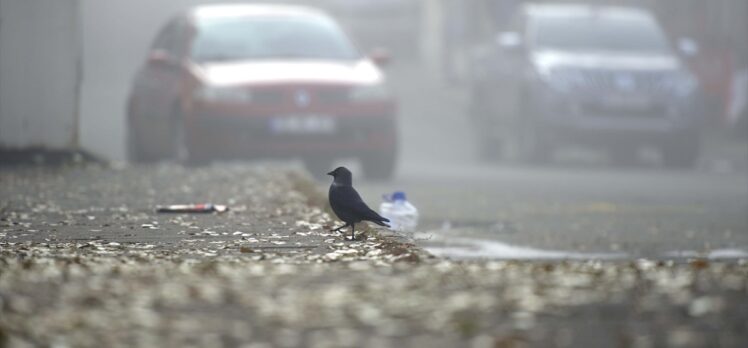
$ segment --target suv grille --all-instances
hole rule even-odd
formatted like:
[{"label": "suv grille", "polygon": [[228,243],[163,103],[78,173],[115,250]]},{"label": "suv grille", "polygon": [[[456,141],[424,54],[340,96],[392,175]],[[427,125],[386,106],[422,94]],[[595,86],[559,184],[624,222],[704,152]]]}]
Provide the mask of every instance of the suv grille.
[{"label": "suv grille", "polygon": [[595,91],[609,92],[612,91],[624,93],[632,92],[639,93],[668,93],[668,74],[663,72],[641,71],[600,70],[587,70],[582,73],[583,77],[580,82],[583,88]]}]

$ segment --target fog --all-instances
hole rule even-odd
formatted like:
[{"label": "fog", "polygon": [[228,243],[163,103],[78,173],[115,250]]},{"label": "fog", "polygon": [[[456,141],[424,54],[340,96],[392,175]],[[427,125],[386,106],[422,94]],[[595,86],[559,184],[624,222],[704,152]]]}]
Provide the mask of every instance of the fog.
[{"label": "fog", "polygon": [[103,0],[0,0],[0,347],[93,346],[390,347],[607,347],[747,347],[748,229],[748,0],[345,0],[291,1]]},{"label": "fog", "polygon": [[[526,42],[519,50],[527,50],[520,54],[508,53],[500,36],[514,29],[511,22],[523,1],[394,1],[321,1],[310,4],[327,10],[345,29],[365,55],[381,48],[390,52],[391,62],[383,68],[388,84],[400,106],[397,117],[401,153],[400,163],[454,155],[455,159],[512,161],[521,157],[521,143],[512,113],[518,114],[517,104],[562,111],[517,87],[523,83],[511,71],[525,68],[532,56],[542,54],[539,43]],[[177,13],[205,1],[163,1],[159,2],[81,1],[24,3],[20,1],[4,0],[2,38],[8,49],[3,56],[3,143],[77,146],[107,159],[126,160],[126,105],[137,71],[144,65],[150,47],[160,28]],[[739,104],[745,99],[737,78],[746,68],[746,4],[741,1],[721,1],[707,4],[699,1],[653,1],[610,1],[608,4],[638,6],[653,14],[664,31],[673,59],[685,67],[681,74],[694,76],[699,92],[686,97],[687,108],[699,108],[697,132],[707,140],[691,146],[704,150],[704,144],[730,142],[735,133],[745,133]],[[70,129],[42,132],[45,139],[23,140],[13,128],[20,118],[15,111],[28,109],[48,114],[60,105],[68,105],[78,127],[71,142],[48,140],[74,132]],[[27,96],[16,98],[24,76],[34,77],[34,65],[43,65],[54,52],[67,61],[53,60],[65,74],[51,72],[56,96],[44,96],[40,102]],[[571,70],[603,67],[596,60],[611,62],[617,55],[628,62],[604,66],[609,72],[651,69],[657,62],[641,55],[636,65],[631,66],[632,52],[612,50],[604,55],[572,55],[571,60],[585,59],[586,65],[572,64]],[[647,159],[647,149],[636,149],[611,137],[609,142],[592,142],[592,149],[606,149],[613,162],[629,164],[633,151]],[[624,110],[605,112],[664,113],[675,106],[631,99],[609,102]],[[13,19],[25,15],[41,23],[49,23],[47,8],[69,15],[35,34],[23,35],[24,24],[16,24]],[[572,73],[547,74],[553,85],[559,79],[579,79],[581,85],[573,88],[599,88],[581,80],[591,78]],[[51,116],[29,116],[31,125],[16,125],[33,135],[32,127],[44,128],[44,120],[53,120]],[[589,125],[582,122],[579,127],[598,127],[613,131],[646,125],[627,124]],[[607,105],[588,105],[580,101],[569,110],[593,113]],[[583,139],[590,131],[580,138],[575,133],[546,146],[566,149],[565,139]],[[32,54],[33,61],[19,62],[22,58],[10,50],[20,49]],[[701,157],[695,165],[708,165],[723,158]],[[666,145],[655,143],[649,156],[656,162],[657,151]],[[589,150],[589,144],[574,142],[584,151]],[[13,43],[24,38],[34,43]],[[645,108],[630,103],[647,103]],[[68,41],[72,46],[59,46]],[[648,89],[638,94],[652,93]],[[599,95],[590,98],[607,98]]]},{"label": "fog", "polygon": [[[544,200],[550,204],[610,201],[645,208],[642,201],[676,207],[700,199],[711,216],[683,222],[695,228],[731,230],[746,228],[748,150],[745,107],[748,74],[747,3],[741,0],[699,1],[594,1],[566,7],[561,0],[534,6],[518,0],[446,1],[372,0],[293,2],[318,8],[331,15],[332,21],[291,30],[301,22],[259,29],[214,26],[228,35],[221,39],[211,38],[208,30],[183,34],[198,41],[181,61],[164,54],[183,45],[155,38],[171,19],[206,1],[40,1],[0,0],[0,144],[6,148],[40,147],[84,150],[106,160],[131,163],[161,161],[206,165],[237,160],[295,160],[319,178],[336,164],[351,165],[358,178],[366,179],[363,191],[376,197],[395,188],[407,189],[422,206],[426,226],[459,223],[489,225],[502,218],[495,213],[524,200]],[[257,38],[263,35],[286,44],[280,49],[268,44],[257,52]],[[336,36],[335,22],[350,37],[355,49]],[[477,194],[486,194],[478,204],[470,200]]]},{"label": "fog", "polygon": [[747,347],[748,333],[748,71],[748,0],[591,0],[526,2],[521,0],[373,0],[263,1],[126,0],[0,0],[0,347],[91,346],[388,347],[607,347]]}]

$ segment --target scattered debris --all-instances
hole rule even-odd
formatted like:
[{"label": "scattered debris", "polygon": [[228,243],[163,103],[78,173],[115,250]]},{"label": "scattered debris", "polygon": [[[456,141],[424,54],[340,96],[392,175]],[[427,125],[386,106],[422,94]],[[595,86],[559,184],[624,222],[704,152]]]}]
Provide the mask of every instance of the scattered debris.
[{"label": "scattered debris", "polygon": [[228,211],[228,207],[225,205],[218,205],[207,203],[205,204],[185,204],[167,205],[157,206],[156,212],[161,213],[213,213],[211,212],[222,213]]}]

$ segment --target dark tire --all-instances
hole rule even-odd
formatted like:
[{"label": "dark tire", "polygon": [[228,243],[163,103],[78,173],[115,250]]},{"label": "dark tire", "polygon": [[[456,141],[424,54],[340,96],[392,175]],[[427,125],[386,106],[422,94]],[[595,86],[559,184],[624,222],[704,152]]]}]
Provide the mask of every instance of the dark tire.
[{"label": "dark tire", "polygon": [[526,92],[520,96],[518,104],[517,113],[514,117],[511,126],[512,132],[508,137],[507,142],[510,143],[514,158],[523,163],[534,164],[544,164],[551,160],[553,153],[552,145],[547,136],[537,122],[537,116]]},{"label": "dark tire", "polygon": [[540,164],[548,163],[552,156],[552,151],[548,143],[539,137],[536,129],[532,128],[524,129],[520,135],[519,148],[519,158],[523,163]]},{"label": "dark tire", "polygon": [[395,151],[390,151],[388,152],[374,153],[361,156],[359,160],[360,163],[366,178],[377,181],[385,181],[389,180],[393,177],[396,165],[396,156]]},{"label": "dark tire", "polygon": [[134,125],[128,124],[126,139],[126,154],[128,162],[133,163],[145,163],[154,161],[154,157],[146,152],[142,143],[142,137],[137,131]]},{"label": "dark tire", "polygon": [[136,135],[137,130],[133,124],[133,113],[134,105],[132,97],[129,97],[127,103],[125,121],[126,119],[125,150],[125,158],[130,163],[136,163],[143,162],[145,157],[141,147],[142,146],[139,141],[140,136]]},{"label": "dark tire", "polygon": [[484,94],[474,86],[472,94],[471,103],[469,109],[478,158],[480,159],[493,162],[501,159],[503,148],[503,141],[491,132],[495,128],[491,126],[491,122],[492,113],[485,99]]},{"label": "dark tire", "polygon": [[552,156],[552,148],[546,137],[542,133],[535,121],[535,117],[530,108],[523,107],[524,112],[520,117],[518,128],[517,140],[518,156],[519,160],[525,163],[538,164],[543,164],[549,162]]},{"label": "dark tire", "polygon": [[170,146],[168,154],[168,159],[183,165],[193,166],[206,164],[208,162],[193,155],[189,147],[187,137],[188,137],[183,116],[179,108],[175,107],[170,119]]},{"label": "dark tire", "polygon": [[667,167],[670,168],[686,169],[695,167],[698,161],[700,154],[700,140],[698,134],[694,133],[689,133],[671,137],[661,148],[663,164]]},{"label": "dark tire", "polygon": [[476,116],[473,121],[473,131],[477,153],[479,159],[491,162],[496,162],[502,158],[504,141],[490,132],[492,128],[487,122],[487,115],[483,116]]},{"label": "dark tire", "polygon": [[145,161],[145,156],[137,139],[133,126],[129,126],[127,131],[126,144],[127,158],[128,162],[133,163],[140,163]]}]

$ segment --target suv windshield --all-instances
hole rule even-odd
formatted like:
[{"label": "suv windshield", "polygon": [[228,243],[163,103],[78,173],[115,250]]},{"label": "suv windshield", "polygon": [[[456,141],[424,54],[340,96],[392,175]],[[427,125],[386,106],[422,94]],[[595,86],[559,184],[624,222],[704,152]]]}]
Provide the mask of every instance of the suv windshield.
[{"label": "suv windshield", "polygon": [[550,49],[590,51],[610,51],[656,53],[665,53],[669,50],[666,38],[654,20],[648,17],[624,17],[597,15],[588,16],[545,16],[534,18],[534,44],[541,49]]},{"label": "suv windshield", "polygon": [[198,33],[192,46],[192,58],[198,62],[225,61],[262,59],[316,59],[349,60],[357,59],[359,56],[356,50],[337,26],[332,21],[315,18],[227,18],[217,19],[213,18],[199,23]]}]

